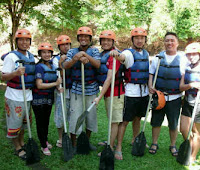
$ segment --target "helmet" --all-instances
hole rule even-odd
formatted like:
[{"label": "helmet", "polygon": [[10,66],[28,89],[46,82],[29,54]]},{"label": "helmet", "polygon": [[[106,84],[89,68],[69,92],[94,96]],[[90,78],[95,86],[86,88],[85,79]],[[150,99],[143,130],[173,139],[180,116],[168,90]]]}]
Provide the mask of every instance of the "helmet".
[{"label": "helmet", "polygon": [[102,38],[106,38],[111,39],[115,41],[116,39],[115,33],[113,31],[109,30],[106,30],[102,31],[99,37],[101,39]]},{"label": "helmet", "polygon": [[84,27],[80,27],[77,32],[77,35],[81,35],[81,34],[85,35],[89,35],[92,36],[92,30],[88,27],[82,26]]},{"label": "helmet", "polygon": [[131,37],[138,36],[147,36],[147,31],[145,29],[141,28],[134,28],[131,32]]},{"label": "helmet", "polygon": [[152,109],[157,110],[158,110],[162,109],[165,105],[166,104],[165,97],[163,93],[163,92],[156,90],[156,93],[153,94],[153,96]]},{"label": "helmet", "polygon": [[200,53],[200,44],[196,42],[192,43],[186,46],[185,51],[185,53]]},{"label": "helmet", "polygon": [[71,43],[71,40],[69,36],[65,35],[60,35],[57,39],[57,45],[66,44],[67,43]]},{"label": "helmet", "polygon": [[20,29],[16,31],[15,35],[15,39],[18,38],[30,38],[31,40],[31,35],[29,31],[25,29]]},{"label": "helmet", "polygon": [[38,46],[38,51],[43,50],[48,50],[53,52],[53,48],[51,44],[46,42],[42,43]]}]

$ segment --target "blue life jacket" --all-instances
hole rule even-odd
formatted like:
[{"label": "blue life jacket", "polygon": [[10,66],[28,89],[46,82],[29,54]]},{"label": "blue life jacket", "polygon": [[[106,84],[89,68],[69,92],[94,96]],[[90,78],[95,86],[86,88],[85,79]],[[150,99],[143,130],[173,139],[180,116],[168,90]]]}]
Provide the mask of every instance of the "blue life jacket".
[{"label": "blue life jacket", "polygon": [[[23,65],[25,68],[25,72],[24,76],[25,86],[26,89],[30,89],[33,88],[33,87],[35,83],[35,60],[33,54],[32,55],[29,51],[28,54],[29,58],[28,58],[24,55],[18,51],[12,51],[6,54],[13,53],[20,59],[18,60],[22,60],[24,61]],[[12,88],[18,89],[22,89],[21,78],[21,76],[17,76],[7,82],[7,86],[8,86]],[[5,58],[7,56],[4,56],[4,60]]]},{"label": "blue life jacket", "polygon": [[[87,83],[91,83],[97,80],[96,77],[96,73],[97,75],[96,69],[95,67],[90,64],[92,63],[88,63],[84,65],[84,68],[85,80]],[[82,62],[78,61],[72,66],[71,72],[72,70],[72,81],[76,81],[81,82],[81,63]],[[92,56],[93,54],[93,48],[88,48],[86,52],[88,55]],[[73,56],[77,54],[79,52],[80,52],[79,48],[74,48],[73,51]]]},{"label": "blue life jacket", "polygon": [[[200,82],[200,71],[196,71],[192,70],[191,66],[188,66],[185,71],[185,75],[184,79],[186,84],[188,84],[192,82]],[[188,95],[191,94],[191,95],[196,96],[197,96],[198,89],[194,88],[192,88],[190,89],[185,92],[187,96]]]},{"label": "blue life jacket", "polygon": [[143,55],[142,55],[134,49],[126,49],[129,50],[131,52],[134,58],[134,64],[130,67],[132,68],[126,69],[125,74],[125,79],[127,83],[142,84],[146,84],[148,83],[149,75],[149,55],[147,51],[143,49]]},{"label": "blue life jacket", "polygon": [[[101,65],[99,69],[98,68],[98,72],[97,79],[100,86],[104,86],[103,85],[107,77],[108,68],[106,64],[110,56],[109,55],[110,51],[108,52],[103,55],[103,51],[100,55],[101,57]],[[118,75],[116,75],[116,80],[117,80],[119,81],[115,81],[115,85],[116,83],[119,84],[122,82],[123,82],[123,78],[124,78],[123,74],[124,70],[125,70],[123,65],[121,64],[119,69],[118,71]],[[120,52],[119,49],[118,52]]]},{"label": "blue life jacket", "polygon": [[173,61],[169,64],[167,62],[164,54],[165,52],[163,51],[158,55],[163,56],[163,57],[160,62],[160,65],[156,82],[156,89],[161,90],[159,91],[165,92],[170,95],[171,94],[177,94],[181,93],[179,89],[180,79],[181,81],[180,64],[180,55],[177,55]]},{"label": "blue life jacket", "polygon": [[[38,65],[40,65],[44,70],[44,75],[42,79],[43,81],[43,83],[50,83],[55,82],[57,81],[57,77],[56,70],[53,64],[51,64],[51,69],[46,65],[42,63],[38,63]],[[53,87],[48,89],[39,89],[36,87],[34,87],[33,90],[34,93],[38,93],[40,95],[48,95],[49,93],[53,93],[55,88],[57,87]]]},{"label": "blue life jacket", "polygon": [[[65,83],[66,87],[64,88],[69,89],[71,89],[72,85],[72,80],[71,73],[71,69],[65,69]],[[60,55],[56,55],[58,56],[54,56],[58,59],[59,62],[60,58]]]}]

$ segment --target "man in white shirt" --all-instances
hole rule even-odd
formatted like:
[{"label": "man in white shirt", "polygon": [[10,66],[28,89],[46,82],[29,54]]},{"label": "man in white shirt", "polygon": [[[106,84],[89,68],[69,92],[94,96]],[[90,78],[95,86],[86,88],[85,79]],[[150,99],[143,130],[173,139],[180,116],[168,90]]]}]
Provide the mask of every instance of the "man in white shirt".
[{"label": "man in white shirt", "polygon": [[[2,80],[7,82],[7,86],[5,94],[5,105],[7,124],[7,137],[12,139],[16,152],[15,154],[25,161],[26,157],[26,154],[24,146],[24,127],[26,120],[26,115],[25,110],[23,93],[20,76],[24,74],[25,76],[26,97],[28,108],[30,110],[30,103],[32,99],[32,92],[31,88],[33,87],[34,83],[35,62],[34,57],[28,50],[31,44],[31,35],[29,31],[25,29],[21,29],[16,32],[15,37],[16,42],[17,46],[17,50],[9,52],[8,54],[4,59],[2,71]],[[24,67],[19,67],[17,60],[21,60],[25,61]]]},{"label": "man in white shirt", "polygon": [[177,52],[178,42],[178,38],[176,33],[171,32],[167,32],[164,39],[164,45],[166,51],[162,51],[159,55],[163,57],[161,60],[157,78],[155,88],[152,87],[153,78],[154,76],[158,61],[158,57],[154,58],[150,67],[149,86],[149,92],[153,94],[157,90],[164,92],[165,96],[166,104],[164,108],[160,110],[153,110],[152,113],[151,123],[152,129],[152,144],[149,149],[149,153],[154,154],[157,152],[158,147],[158,143],[157,143],[161,128],[162,123],[164,119],[165,114],[166,114],[168,121],[170,139],[170,143],[169,150],[174,157],[178,156],[178,151],[175,145],[177,136],[177,128],[181,105],[181,98],[182,94],[179,88],[180,81],[181,77],[180,67],[181,61],[185,59],[185,55],[181,52]]},{"label": "man in white shirt", "polygon": [[125,91],[124,112],[123,121],[120,126],[118,135],[120,136],[118,141],[118,145],[115,152],[115,158],[121,160],[123,159],[122,154],[122,149],[121,145],[125,131],[129,121],[133,121],[133,143],[136,136],[138,136],[140,129],[140,123],[141,117],[144,117],[146,112],[149,97],[148,96],[148,84],[147,86],[149,75],[149,55],[147,51],[143,49],[147,39],[147,31],[142,28],[134,28],[131,32],[131,39],[133,43],[132,48],[124,50],[121,54],[114,50],[110,52],[110,56],[114,57],[126,66],[127,69],[125,73],[126,83],[125,87]]}]

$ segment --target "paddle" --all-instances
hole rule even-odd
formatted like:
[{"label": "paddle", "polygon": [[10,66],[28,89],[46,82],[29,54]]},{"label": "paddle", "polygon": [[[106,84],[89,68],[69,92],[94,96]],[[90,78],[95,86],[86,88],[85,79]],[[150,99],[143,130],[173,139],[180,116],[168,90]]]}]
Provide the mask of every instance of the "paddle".
[{"label": "paddle", "polygon": [[[146,138],[144,132],[148,116],[151,104],[153,94],[149,94],[149,100],[147,108],[144,122],[143,127],[141,133],[135,138],[132,148],[132,152],[131,150],[132,155],[137,156],[143,156],[144,154],[144,153],[146,146]],[[159,58],[158,61],[156,70],[153,82],[153,88],[155,88],[156,81],[157,77],[160,64],[161,57],[162,59],[163,57],[161,56],[155,56]]]},{"label": "paddle", "polygon": [[[84,131],[82,129],[82,131],[78,138],[77,139],[77,153],[80,154],[89,154],[90,150],[89,141],[89,139]],[[84,112],[86,108],[85,99],[85,82],[84,69],[84,65],[85,64],[81,63],[81,73],[82,89],[82,98],[83,108],[83,112]]]},{"label": "paddle", "polygon": [[[40,161],[40,154],[39,152],[37,143],[33,140],[31,132],[29,116],[29,113],[27,103],[25,87],[24,75],[21,75],[21,80],[23,93],[25,109],[26,115],[27,125],[29,137],[28,142],[26,146],[26,164],[32,164]],[[20,65],[20,67],[23,67],[24,60],[17,60],[16,63],[18,62]]]},{"label": "paddle", "polygon": [[[73,149],[71,139],[70,139],[68,134],[67,133],[66,120],[65,111],[65,107],[67,106],[63,105],[67,103],[64,103],[63,94],[63,92],[60,93],[61,100],[61,104],[63,117],[64,127],[64,131],[62,135],[62,145],[64,156],[64,161],[66,161],[66,162],[72,159],[73,155]],[[56,69],[58,70],[58,78],[61,78],[60,72],[61,70],[60,68]],[[62,86],[60,83],[59,87],[62,88]],[[64,74],[63,76],[65,76]]]},{"label": "paddle", "polygon": [[89,113],[92,108],[94,107],[95,103],[95,102],[91,104],[89,108],[80,115],[77,121],[75,129],[75,134],[77,132],[80,127],[83,123],[85,119]]},{"label": "paddle", "polygon": [[194,108],[192,114],[191,122],[189,130],[187,137],[187,139],[181,144],[179,148],[179,152],[176,160],[178,160],[176,161],[183,165],[189,165],[190,161],[190,158],[192,149],[190,143],[190,141],[189,140],[193,125],[195,116],[198,106],[200,94],[200,93],[199,89],[198,91],[195,102]]},{"label": "paddle", "polygon": [[112,76],[111,89],[110,102],[109,115],[108,132],[108,137],[107,141],[108,141],[104,149],[101,153],[100,161],[99,170],[114,170],[114,155],[112,149],[111,151],[110,142],[111,128],[112,118],[113,100],[114,92],[115,76],[116,64],[116,60],[117,59],[113,58],[113,67]]}]

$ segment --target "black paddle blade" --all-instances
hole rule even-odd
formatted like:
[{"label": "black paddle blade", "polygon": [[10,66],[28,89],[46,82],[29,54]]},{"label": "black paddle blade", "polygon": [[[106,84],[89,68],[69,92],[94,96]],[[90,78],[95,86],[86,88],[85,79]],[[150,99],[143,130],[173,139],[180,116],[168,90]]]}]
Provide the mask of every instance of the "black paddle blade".
[{"label": "black paddle blade", "polygon": [[77,154],[85,154],[83,155],[89,154],[90,151],[89,140],[85,132],[82,132],[77,139]]},{"label": "black paddle blade", "polygon": [[27,155],[26,164],[29,165],[40,161],[40,152],[39,152],[37,143],[31,138],[30,137],[26,146],[26,157]]},{"label": "black paddle blade", "polygon": [[131,152],[133,156],[143,156],[144,154],[144,153],[146,146],[146,139],[144,133],[145,132],[141,132],[135,139],[132,147],[132,152]]},{"label": "black paddle blade", "polygon": [[176,160],[178,160],[176,161],[183,165],[189,165],[190,162],[191,148],[189,140],[186,140],[180,145],[178,155]]},{"label": "black paddle blade", "polygon": [[62,145],[64,156],[64,161],[66,162],[72,159],[73,155],[73,149],[71,140],[67,134],[68,133],[63,133],[62,138]]},{"label": "black paddle blade", "polygon": [[100,161],[99,170],[114,170],[114,156],[113,152],[110,147],[109,145],[106,145],[104,149],[101,153]]},{"label": "black paddle blade", "polygon": [[75,131],[76,133],[80,127],[83,123],[85,119],[89,112],[88,111],[84,111],[79,117],[76,124]]}]

